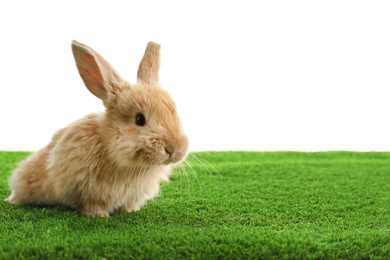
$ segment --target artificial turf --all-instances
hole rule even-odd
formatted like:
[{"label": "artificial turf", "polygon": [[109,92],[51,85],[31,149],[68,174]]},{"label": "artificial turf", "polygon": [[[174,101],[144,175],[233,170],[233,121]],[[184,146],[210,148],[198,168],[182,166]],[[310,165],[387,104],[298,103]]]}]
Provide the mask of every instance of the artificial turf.
[{"label": "artificial turf", "polygon": [[[189,162],[196,173],[188,169],[187,174],[174,173],[169,184],[163,184],[161,196],[147,203],[140,211],[133,213],[117,213],[106,219],[85,217],[74,211],[61,207],[39,207],[10,205],[0,200],[0,259],[20,258],[33,259],[172,259],[182,258],[203,259],[324,259],[344,258],[351,259],[390,259],[390,152],[320,152],[316,153],[300,152],[215,152],[193,154]],[[0,198],[6,198],[9,194],[7,180],[19,160],[26,157],[29,153],[0,152]]]}]

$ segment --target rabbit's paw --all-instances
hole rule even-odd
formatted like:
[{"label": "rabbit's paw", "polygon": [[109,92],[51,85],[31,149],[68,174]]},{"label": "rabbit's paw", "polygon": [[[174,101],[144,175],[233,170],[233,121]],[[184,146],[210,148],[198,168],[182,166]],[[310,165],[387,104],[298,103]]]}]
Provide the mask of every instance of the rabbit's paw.
[{"label": "rabbit's paw", "polygon": [[141,208],[140,207],[131,205],[127,206],[123,206],[118,208],[118,212],[132,212],[137,211]]},{"label": "rabbit's paw", "polygon": [[14,191],[12,191],[12,193],[9,197],[4,200],[4,201],[9,203],[12,204],[22,204],[16,197]]},{"label": "rabbit's paw", "polygon": [[84,208],[80,210],[80,213],[85,215],[89,217],[109,217],[109,213],[106,207],[100,205],[92,204],[94,205],[90,205],[84,206]]}]

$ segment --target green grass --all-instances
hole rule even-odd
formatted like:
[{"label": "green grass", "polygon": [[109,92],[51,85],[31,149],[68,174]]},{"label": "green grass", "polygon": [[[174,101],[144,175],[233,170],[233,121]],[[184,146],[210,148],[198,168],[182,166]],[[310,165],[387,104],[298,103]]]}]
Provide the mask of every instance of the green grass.
[{"label": "green grass", "polygon": [[[336,258],[359,259],[390,259],[390,153],[325,152],[319,153],[279,152],[218,152],[214,153],[198,153],[196,157],[205,159],[217,169],[205,167],[194,159],[192,163],[196,176],[190,171],[185,175],[176,173],[172,178],[171,183],[162,185],[162,194],[136,213],[116,214],[107,219],[89,218],[62,207],[40,207],[16,206],[0,201],[0,259],[22,258],[53,259],[57,258],[76,259],[173,259],[182,258],[205,259],[332,259]],[[19,160],[26,157],[29,153],[0,152],[0,198],[6,198],[9,194],[7,180]]]}]

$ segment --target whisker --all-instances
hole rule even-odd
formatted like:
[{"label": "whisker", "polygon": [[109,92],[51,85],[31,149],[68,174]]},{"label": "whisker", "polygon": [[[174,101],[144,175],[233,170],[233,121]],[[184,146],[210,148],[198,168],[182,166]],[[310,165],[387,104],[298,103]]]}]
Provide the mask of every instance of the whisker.
[{"label": "whisker", "polygon": [[145,174],[148,168],[148,165],[144,165],[145,161],[146,155],[143,155],[136,164],[134,168],[135,169],[139,169],[138,173],[136,173],[136,184],[138,185],[134,185],[134,194],[137,196],[134,196],[134,204],[138,201],[135,201],[141,197],[142,189],[141,189]]},{"label": "whisker", "polygon": [[[207,170],[209,174],[213,175],[213,173],[216,173],[221,176],[220,172],[201,155],[198,153],[190,153],[189,158],[194,160],[194,161],[202,166]],[[212,170],[214,172],[210,171]]]},{"label": "whisker", "polygon": [[[180,162],[179,166],[182,172],[182,175],[184,175],[187,181],[187,188],[185,189],[188,197],[189,195],[190,197],[190,190],[192,187],[192,185],[190,185],[191,181],[190,177],[189,179],[187,168],[185,163],[184,162],[186,161],[181,161],[183,162]],[[181,176],[181,184],[182,188],[184,187],[183,182],[183,176]]]},{"label": "whisker", "polygon": [[185,174],[185,170],[183,168],[182,162],[180,162],[177,166],[176,164],[175,170],[177,170],[177,174],[179,175],[180,181],[180,186],[182,190],[183,187],[183,176],[181,175]]},{"label": "whisker", "polygon": [[201,186],[201,184],[198,178],[197,174],[195,170],[190,164],[187,160],[185,161],[184,162],[184,166],[187,166],[187,169],[189,169],[191,173],[192,173],[196,180],[200,188]]}]

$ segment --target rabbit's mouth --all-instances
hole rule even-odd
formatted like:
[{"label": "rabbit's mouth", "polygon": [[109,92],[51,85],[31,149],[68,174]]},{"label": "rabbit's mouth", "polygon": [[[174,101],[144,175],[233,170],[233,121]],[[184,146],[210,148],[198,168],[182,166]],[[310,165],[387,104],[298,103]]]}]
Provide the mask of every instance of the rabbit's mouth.
[{"label": "rabbit's mouth", "polygon": [[155,165],[166,165],[179,163],[181,161],[186,158],[186,153],[183,153],[179,150],[168,150],[163,148],[158,152],[154,152],[150,153],[150,151],[140,150],[137,154],[137,160],[135,161],[139,161],[135,164],[142,165],[152,166]]},{"label": "rabbit's mouth", "polygon": [[162,164],[166,165],[173,164],[177,163],[181,161],[181,159],[177,160],[176,158],[176,160],[170,157],[171,158],[166,159]]},{"label": "rabbit's mouth", "polygon": [[184,160],[187,156],[187,151],[185,152],[180,151],[182,150],[177,150],[172,153],[169,153],[168,155],[169,157],[162,163],[166,165],[172,164],[176,164]]},{"label": "rabbit's mouth", "polygon": [[179,140],[182,142],[168,142],[161,139],[152,139],[147,142],[145,146],[144,146],[136,152],[137,158],[141,164],[156,165],[166,165],[179,163],[180,161],[184,160],[187,154],[188,146],[188,140],[185,136]]}]

